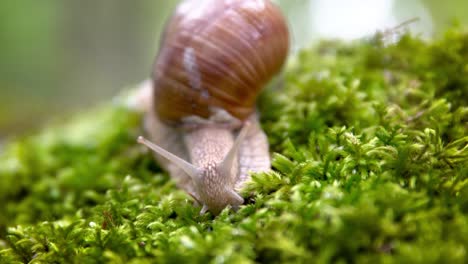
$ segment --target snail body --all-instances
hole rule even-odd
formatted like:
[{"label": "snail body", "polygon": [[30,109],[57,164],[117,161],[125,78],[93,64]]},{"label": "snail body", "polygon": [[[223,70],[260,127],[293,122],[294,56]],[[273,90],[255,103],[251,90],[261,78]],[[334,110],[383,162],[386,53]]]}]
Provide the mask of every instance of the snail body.
[{"label": "snail body", "polygon": [[270,164],[267,139],[259,124],[255,106],[256,98],[263,87],[281,68],[287,55],[289,46],[289,35],[286,23],[278,8],[268,0],[187,0],[179,4],[166,27],[162,37],[161,47],[155,62],[152,77],[151,90],[145,95],[149,97],[145,119],[145,130],[151,142],[141,137],[138,140],[155,151],[157,160],[165,168],[181,187],[203,206],[201,213],[208,211],[217,214],[228,205],[235,207],[243,203],[243,198],[237,193],[249,176],[248,172],[268,171]]}]

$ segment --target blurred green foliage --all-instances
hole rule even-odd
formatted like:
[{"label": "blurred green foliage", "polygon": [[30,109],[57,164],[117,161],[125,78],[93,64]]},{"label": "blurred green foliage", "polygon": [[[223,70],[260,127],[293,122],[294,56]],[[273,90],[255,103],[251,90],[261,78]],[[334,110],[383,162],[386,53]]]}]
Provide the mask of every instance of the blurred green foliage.
[{"label": "blurred green foliage", "polygon": [[273,172],[254,174],[242,193],[247,202],[236,212],[226,208],[217,218],[207,214],[200,216],[199,209],[183,191],[177,189],[166,173],[161,171],[148,152],[134,141],[140,133],[140,116],[126,109],[118,100],[78,116],[70,122],[10,143],[0,158],[0,263],[187,263],[332,263],[466,263],[468,258],[468,107],[468,34],[453,28],[442,39],[428,43],[410,35],[402,35],[396,43],[388,44],[385,40],[390,36],[380,33],[371,38],[352,43],[326,41],[298,53],[287,67],[283,89],[269,90],[260,99],[261,120],[273,152]]},{"label": "blurred green foliage", "polygon": [[0,137],[23,131],[55,116],[64,116],[100,101],[115,94],[119,88],[129,83],[135,83],[146,78],[149,74],[152,61],[158,45],[158,35],[168,14],[177,1],[158,1],[144,0],[136,2],[106,0],[97,2],[92,0],[76,1],[63,1],[53,0],[47,1],[22,0],[18,1],[0,1]]},{"label": "blurred green foliage", "polygon": [[[14,118],[20,118],[22,114],[33,113],[35,109],[26,109],[36,104],[30,101],[40,97],[47,98],[58,84],[55,72],[61,64],[57,59],[61,57],[60,45],[52,38],[58,38],[56,20],[56,11],[53,5],[46,5],[36,1],[30,3],[29,9],[25,9],[25,5],[14,1],[3,1],[0,5],[0,48],[1,52],[0,69],[0,130],[8,122],[14,123]],[[21,112],[10,110],[19,108],[17,104],[24,108]]]}]

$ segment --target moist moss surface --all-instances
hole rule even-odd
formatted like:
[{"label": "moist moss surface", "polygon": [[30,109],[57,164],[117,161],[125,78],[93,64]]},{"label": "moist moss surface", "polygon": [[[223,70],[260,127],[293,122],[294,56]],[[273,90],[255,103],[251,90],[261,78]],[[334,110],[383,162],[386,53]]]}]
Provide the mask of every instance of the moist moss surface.
[{"label": "moist moss surface", "polygon": [[9,142],[0,157],[0,263],[249,263],[260,262],[331,263],[466,263],[468,259],[468,35],[453,28],[441,39],[427,42],[406,34],[390,45],[382,34],[352,43],[326,41],[296,54],[288,66],[280,89],[271,87],[262,96],[259,103],[263,126],[269,138],[274,171],[255,174],[242,192],[246,202],[237,212],[227,209],[218,216],[202,215],[189,196],[177,188],[144,148],[136,144],[135,139],[141,132],[141,117],[117,101],[93,109],[64,124],[48,128],[39,133]]}]

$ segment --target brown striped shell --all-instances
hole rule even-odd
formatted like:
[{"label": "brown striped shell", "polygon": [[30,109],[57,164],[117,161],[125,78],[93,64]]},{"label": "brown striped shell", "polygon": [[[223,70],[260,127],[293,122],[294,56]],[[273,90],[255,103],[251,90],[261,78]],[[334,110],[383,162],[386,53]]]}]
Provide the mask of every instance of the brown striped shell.
[{"label": "brown striped shell", "polygon": [[195,115],[205,118],[211,117],[215,108],[221,108],[240,120],[245,120],[253,112],[256,98],[263,86],[281,69],[289,50],[289,36],[287,24],[279,9],[268,0],[187,0],[180,3],[167,25],[162,40],[160,50],[155,62],[153,74],[154,98],[154,107],[160,119],[165,122],[178,123],[182,118]]}]

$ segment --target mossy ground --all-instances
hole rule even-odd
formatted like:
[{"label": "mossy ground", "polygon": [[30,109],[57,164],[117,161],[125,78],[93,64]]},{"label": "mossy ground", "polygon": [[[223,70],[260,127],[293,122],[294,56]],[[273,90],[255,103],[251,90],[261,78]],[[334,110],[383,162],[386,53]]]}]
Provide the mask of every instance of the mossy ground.
[{"label": "mossy ground", "polygon": [[201,216],[188,195],[176,188],[166,173],[161,170],[147,151],[134,141],[140,133],[141,118],[118,103],[106,105],[75,118],[67,124],[50,128],[38,134],[11,142],[0,157],[0,263],[189,263],[237,263],[270,262],[325,263],[333,262],[380,263],[466,263],[468,259],[468,35],[452,29],[443,39],[428,43],[406,34],[393,44],[385,44],[381,35],[349,44],[330,41],[299,53],[287,68],[282,89],[269,89],[260,99],[263,126],[269,138],[273,159],[274,172],[255,174],[243,193],[247,203],[236,212],[226,209],[217,218],[209,214]]}]

